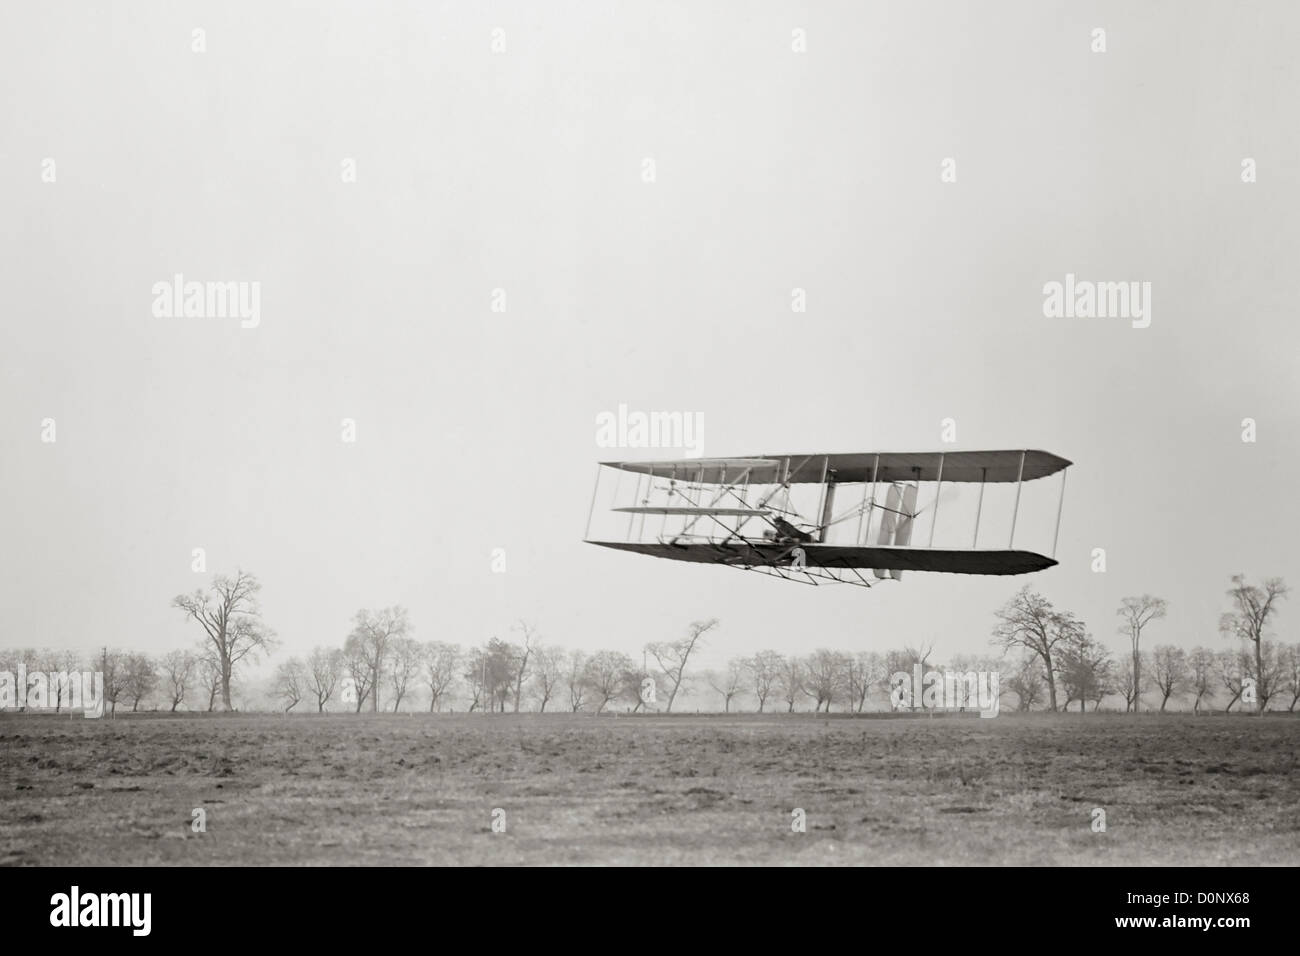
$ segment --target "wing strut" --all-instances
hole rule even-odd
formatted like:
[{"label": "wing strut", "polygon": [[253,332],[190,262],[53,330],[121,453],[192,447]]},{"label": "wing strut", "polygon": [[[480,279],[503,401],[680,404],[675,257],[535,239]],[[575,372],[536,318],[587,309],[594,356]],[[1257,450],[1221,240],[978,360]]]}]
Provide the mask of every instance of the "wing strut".
[{"label": "wing strut", "polygon": [[1062,481],[1058,506],[1058,512],[1052,550],[1052,557],[1054,560],[1058,542],[1063,507],[1063,501],[1066,475],[1068,468],[1062,470]]},{"label": "wing strut", "polygon": [[1008,550],[1013,548],[1015,526],[1018,513],[1018,506],[1020,498],[1026,452],[1022,450],[1021,455],[1016,489],[1015,504],[1013,509],[1013,513]]},{"label": "wing strut", "polygon": [[930,537],[928,546],[933,548],[934,537],[939,509],[943,475],[944,453],[940,453],[937,478],[936,483],[936,495],[932,517]]}]

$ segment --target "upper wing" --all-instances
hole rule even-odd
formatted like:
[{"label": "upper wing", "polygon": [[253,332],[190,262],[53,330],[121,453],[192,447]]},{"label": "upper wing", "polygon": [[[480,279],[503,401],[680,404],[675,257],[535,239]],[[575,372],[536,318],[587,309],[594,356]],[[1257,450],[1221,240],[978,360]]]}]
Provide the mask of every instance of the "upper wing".
[{"label": "upper wing", "polygon": [[1049,452],[1038,450],[994,450],[990,451],[898,452],[832,454],[768,455],[755,458],[744,457],[630,462],[603,462],[607,466],[659,477],[716,484],[740,480],[743,472],[749,470],[751,483],[761,481],[803,483],[822,483],[824,473],[828,479],[837,483],[916,481],[937,481],[942,467],[942,480],[946,482],[1003,482],[1028,481],[1048,476],[1068,467],[1072,462]]}]

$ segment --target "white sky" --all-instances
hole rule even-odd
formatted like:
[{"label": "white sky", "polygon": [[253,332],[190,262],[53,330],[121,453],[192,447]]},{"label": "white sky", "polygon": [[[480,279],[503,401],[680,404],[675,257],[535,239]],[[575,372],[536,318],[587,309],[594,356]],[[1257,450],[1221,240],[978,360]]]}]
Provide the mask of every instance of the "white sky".
[{"label": "white sky", "polygon": [[[616,3],[94,4],[84,1],[7,11],[0,35],[0,541],[0,645],[169,649],[199,637],[169,599],[239,565],[262,578],[264,615],[292,654],[343,641],[357,608],[406,604],[421,638],[480,643],[525,616],[553,643],[634,652],[702,617],[722,618],[706,664],[752,650],[874,649],[933,640],[940,655],[986,650],[992,611],[1027,580],[1118,647],[1114,609],[1124,595],[1152,591],[1172,602],[1151,640],[1218,645],[1216,622],[1232,572],[1300,579],[1297,420],[1300,8],[1288,3]],[[959,449],[1040,447],[1071,459],[1057,568],[1029,579],[909,574],[896,586],[814,588],[583,545],[595,460],[623,456],[595,446],[595,416],[619,406],[703,414],[706,455],[938,449],[941,419],[956,418]],[[1153,324],[1141,331],[1118,319],[1044,319],[1042,285],[1065,277],[1152,282]],[[178,272],[194,280],[261,281],[261,322],[153,317],[151,285]],[[1286,607],[1279,636],[1295,640],[1300,607]],[[490,572],[491,548],[507,549],[507,574]],[[194,547],[206,548],[209,575],[190,572]],[[1257,160],[1258,183],[1240,182],[1241,158]],[[1242,418],[1258,420],[1258,443],[1240,441]],[[792,288],[807,289],[808,312],[791,314]],[[943,158],[956,157],[958,182],[939,182]],[[357,444],[339,441],[343,417],[357,420]],[[1092,548],[1107,549],[1107,573],[1089,571]],[[1089,52],[1095,26],[1107,29],[1107,53]],[[207,30],[207,53],[191,53],[192,28]],[[492,289],[507,290],[508,312],[490,312]],[[340,163],[355,157],[358,182],[341,183]],[[791,52],[792,29],[807,30],[807,53]],[[40,441],[45,417],[57,419],[57,443]],[[489,52],[495,27],[505,30],[506,53]],[[57,182],[41,182],[43,159],[56,160]]]}]

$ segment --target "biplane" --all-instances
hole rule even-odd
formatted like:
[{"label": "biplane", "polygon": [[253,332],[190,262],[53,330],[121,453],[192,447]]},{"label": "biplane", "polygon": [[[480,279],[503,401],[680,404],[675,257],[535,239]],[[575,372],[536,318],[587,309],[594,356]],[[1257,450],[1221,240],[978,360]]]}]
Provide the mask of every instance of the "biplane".
[{"label": "biplane", "polygon": [[[815,585],[825,581],[871,587],[874,580],[900,580],[903,571],[999,575],[1033,573],[1053,566],[1063,506],[1065,471],[1073,462],[1039,449],[902,453],[818,454],[599,463],[584,540],[591,544],[673,560],[720,565]],[[1013,547],[1023,484],[1061,472],[1051,556]],[[971,547],[934,547],[935,533],[945,483],[979,484]],[[978,547],[986,486],[1015,486],[1006,548]],[[590,535],[603,478],[612,469],[617,475],[604,526],[615,530],[599,540]],[[928,513],[928,544],[916,543],[918,523]]]}]

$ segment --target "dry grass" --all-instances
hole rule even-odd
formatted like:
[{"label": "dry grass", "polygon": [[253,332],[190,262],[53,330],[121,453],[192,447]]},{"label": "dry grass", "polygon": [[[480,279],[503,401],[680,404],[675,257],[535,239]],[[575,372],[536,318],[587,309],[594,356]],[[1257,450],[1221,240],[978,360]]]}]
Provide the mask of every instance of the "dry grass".
[{"label": "dry grass", "polygon": [[[120,716],[113,721],[11,714],[0,717],[0,863],[17,864],[699,864],[1300,864],[1300,719],[1094,714],[848,718],[795,715],[590,717],[586,716]],[[807,833],[791,833],[791,809],[806,810]],[[1092,808],[1106,809],[1107,833],[1091,832]],[[191,833],[192,808],[207,812],[207,833]],[[492,808],[505,809],[507,832],[491,832]]]}]

